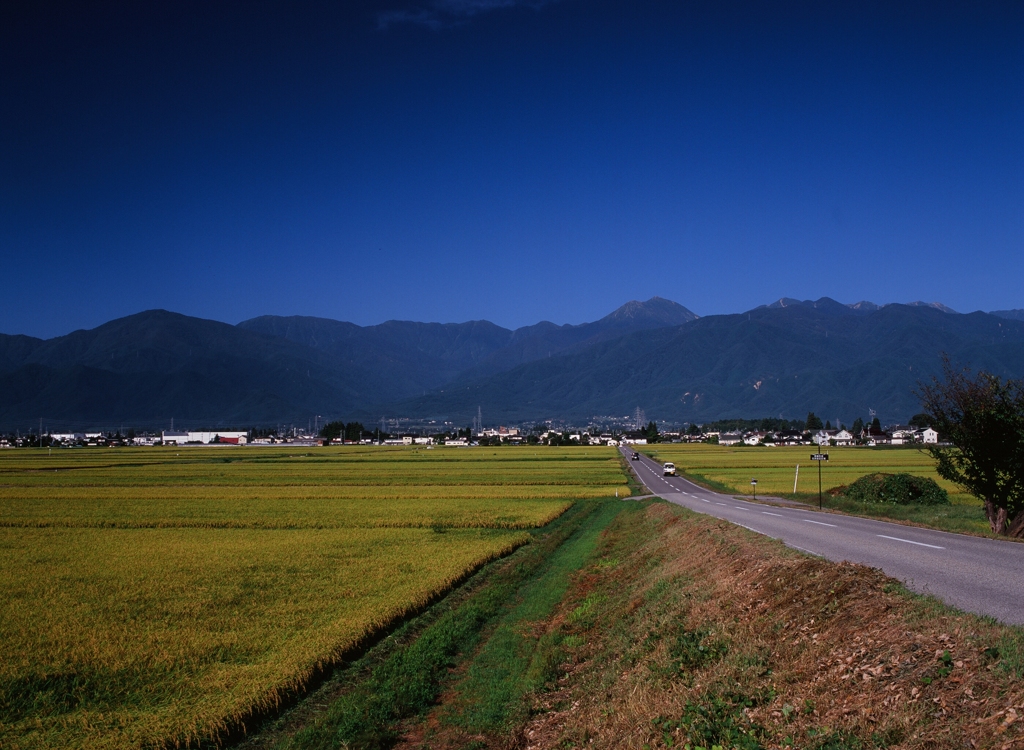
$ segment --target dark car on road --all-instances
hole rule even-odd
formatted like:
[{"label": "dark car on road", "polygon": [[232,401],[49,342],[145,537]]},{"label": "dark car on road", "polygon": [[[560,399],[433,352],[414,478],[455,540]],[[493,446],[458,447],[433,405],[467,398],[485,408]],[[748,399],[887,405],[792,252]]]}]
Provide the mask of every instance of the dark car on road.
[{"label": "dark car on road", "polygon": [[631,460],[639,460],[640,457],[638,452],[633,452],[631,458]]}]

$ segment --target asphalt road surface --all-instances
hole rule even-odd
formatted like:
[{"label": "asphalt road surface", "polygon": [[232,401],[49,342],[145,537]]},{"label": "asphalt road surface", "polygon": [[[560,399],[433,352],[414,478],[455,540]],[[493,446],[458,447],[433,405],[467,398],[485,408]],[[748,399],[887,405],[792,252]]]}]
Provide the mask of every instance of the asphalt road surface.
[{"label": "asphalt road surface", "polygon": [[[851,561],[878,568],[916,592],[933,595],[962,610],[991,616],[1006,623],[1024,625],[1024,543],[974,537],[831,513],[820,513],[816,509],[779,507],[744,501],[704,489],[682,477],[662,476],[662,465],[641,454],[640,460],[630,462],[643,484],[654,494],[695,511],[727,520],[755,532],[779,539],[790,547],[834,561]],[[633,450],[624,446],[621,450],[628,460]]]}]

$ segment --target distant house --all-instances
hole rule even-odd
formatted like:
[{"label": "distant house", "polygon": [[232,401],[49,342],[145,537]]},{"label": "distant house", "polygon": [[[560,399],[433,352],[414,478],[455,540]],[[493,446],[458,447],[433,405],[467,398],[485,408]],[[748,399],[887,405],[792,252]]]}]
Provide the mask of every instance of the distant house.
[{"label": "distant house", "polygon": [[929,427],[921,432],[922,442],[926,444],[937,444],[939,435],[937,431],[930,427]]},{"label": "distant house", "polygon": [[842,429],[834,434],[831,439],[836,446],[848,446],[853,445],[854,437],[849,431]]},{"label": "distant house", "polygon": [[451,439],[447,439],[445,442],[445,446],[460,447],[465,447],[469,444],[466,438],[455,438]]},{"label": "distant house", "polygon": [[919,442],[920,437],[916,429],[909,428],[895,428],[891,433],[891,444],[896,445],[904,445]]},{"label": "distant house", "polygon": [[173,444],[178,445],[182,445],[189,442],[189,433],[185,432],[163,431],[161,434],[161,440],[166,445]]},{"label": "distant house", "polygon": [[867,446],[871,446],[888,445],[892,443],[892,435],[880,428],[876,429],[869,427],[865,427],[861,434],[861,438]]},{"label": "distant house", "polygon": [[720,433],[718,441],[720,445],[729,446],[736,445],[743,442],[744,437],[742,433],[738,431],[734,431],[732,432],[728,432]]}]

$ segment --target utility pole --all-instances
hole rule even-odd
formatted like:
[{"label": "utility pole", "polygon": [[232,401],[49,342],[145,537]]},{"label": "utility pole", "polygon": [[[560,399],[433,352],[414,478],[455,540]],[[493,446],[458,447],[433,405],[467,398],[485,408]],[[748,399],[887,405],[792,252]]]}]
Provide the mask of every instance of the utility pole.
[{"label": "utility pole", "polygon": [[821,462],[830,460],[829,459],[828,453],[821,453],[811,454],[811,460],[817,462],[818,466],[819,492],[819,510],[822,510],[822,489],[821,466]]}]

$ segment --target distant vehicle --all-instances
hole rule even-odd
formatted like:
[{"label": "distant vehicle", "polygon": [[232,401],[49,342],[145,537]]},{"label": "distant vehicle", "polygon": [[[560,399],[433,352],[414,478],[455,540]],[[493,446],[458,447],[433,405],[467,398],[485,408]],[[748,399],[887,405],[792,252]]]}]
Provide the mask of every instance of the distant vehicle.
[{"label": "distant vehicle", "polygon": [[676,476],[676,468],[672,462],[666,462],[663,466],[663,476]]},{"label": "distant vehicle", "polygon": [[638,452],[633,452],[631,458],[631,460],[639,460],[640,457]]}]

